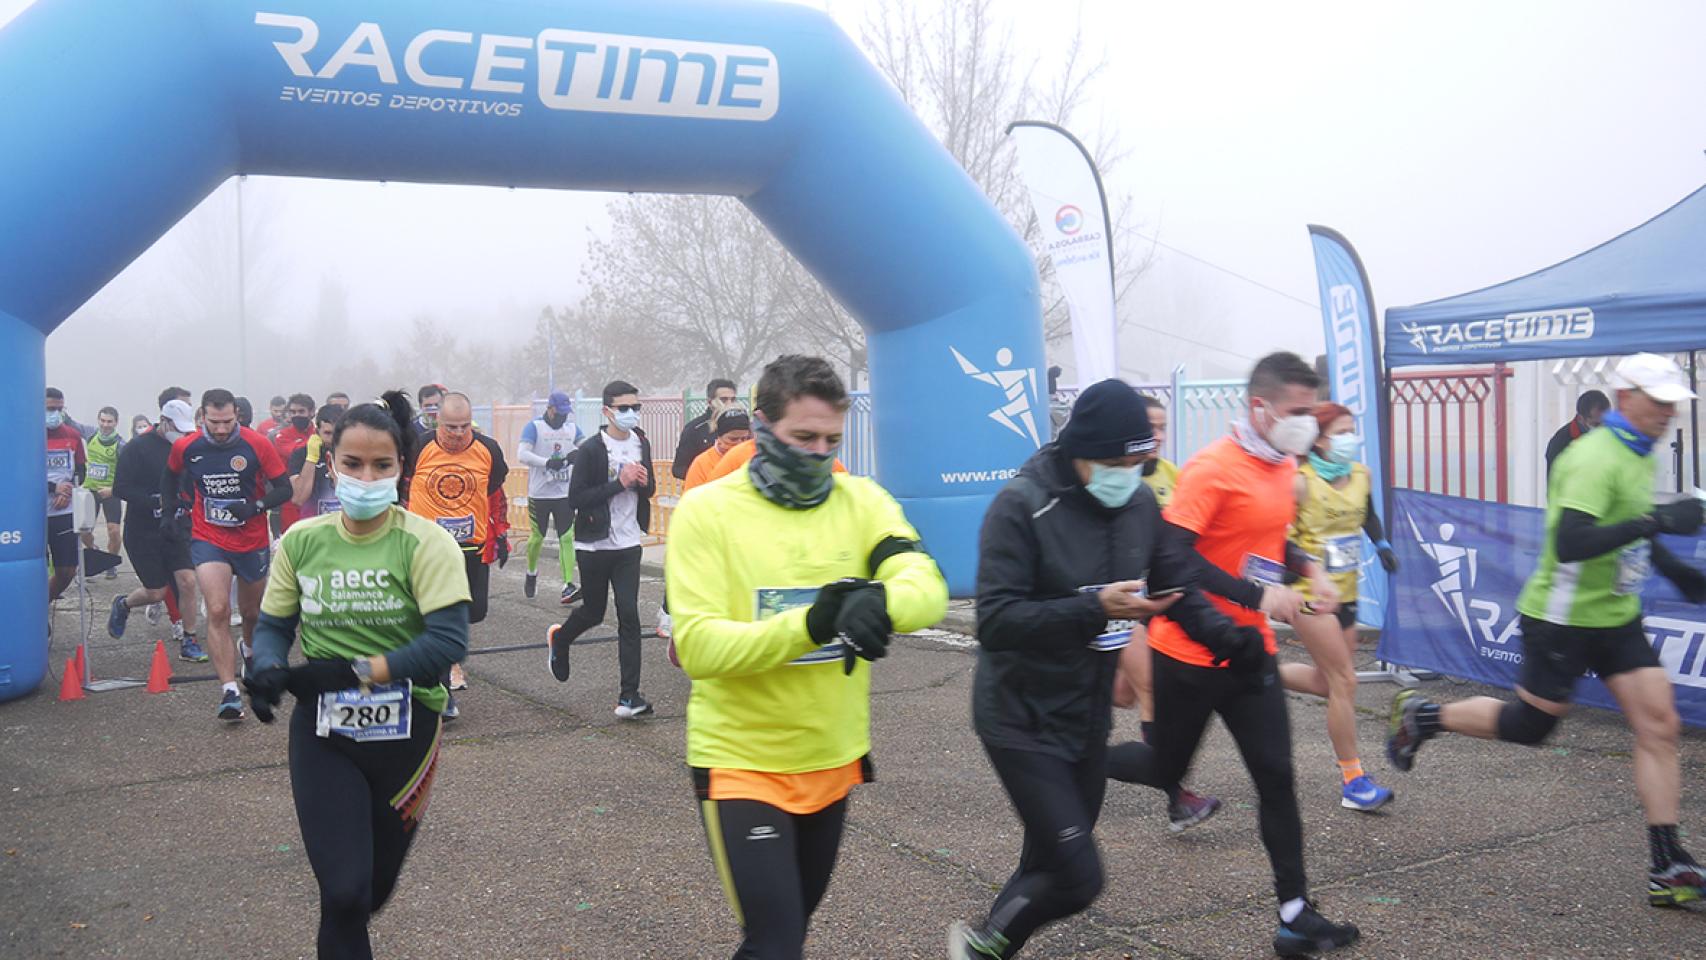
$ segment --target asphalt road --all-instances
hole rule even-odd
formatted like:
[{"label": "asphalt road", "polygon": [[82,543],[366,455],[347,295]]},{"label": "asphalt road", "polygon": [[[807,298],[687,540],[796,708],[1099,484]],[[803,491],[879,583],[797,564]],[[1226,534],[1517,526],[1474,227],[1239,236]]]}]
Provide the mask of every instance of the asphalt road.
[{"label": "asphalt road", "polygon": [[[480,648],[542,643],[545,626],[561,616],[549,560],[537,600],[523,599],[518,564],[494,574],[491,618],[476,628],[462,718],[451,726],[430,811],[395,898],[372,926],[378,956],[418,958],[704,958],[730,955],[739,936],[706,852],[682,757],[686,679],[667,663],[662,641],[647,639],[643,688],[660,713],[648,722],[615,720],[616,646],[592,642],[576,651],[573,679],[560,685],[547,674],[542,647],[480,654]],[[290,801],[283,726],[214,721],[215,684],[190,680],[161,696],[127,689],[60,704],[55,679],[34,696],[0,706],[0,958],[311,958],[318,907]],[[1388,814],[1343,811],[1321,702],[1298,695],[1290,700],[1313,893],[1329,916],[1357,922],[1366,939],[1341,956],[1395,958],[1701,956],[1706,911],[1657,911],[1644,905],[1645,833],[1631,778],[1629,736],[1616,716],[1585,710],[1539,751],[1451,738],[1429,746],[1414,774],[1392,773],[1380,753],[1390,685],[1362,688],[1362,746],[1369,769],[1399,793]],[[982,913],[1018,859],[1019,827],[968,725],[973,654],[964,636],[906,637],[877,669],[873,709],[877,782],[857,790],[833,885],[811,928],[809,957],[940,958],[947,923]],[[1205,742],[1190,783],[1228,801],[1219,817],[1180,836],[1167,832],[1161,798],[1146,789],[1112,784],[1097,834],[1109,870],[1106,891],[1091,911],[1042,933],[1023,956],[1039,958],[1268,957],[1275,909],[1248,781],[1218,725]],[[144,675],[157,628],[135,615],[125,641],[113,642],[96,623],[97,675]],[[1706,737],[1690,732],[1684,741],[1684,826],[1703,824]],[[76,609],[66,601],[55,618],[54,670],[75,643]],[[649,577],[641,597],[649,634],[661,586]],[[1428,690],[1448,699],[1477,689],[1437,680]],[[113,589],[131,585],[96,580],[98,615]],[[1135,716],[1124,715],[1118,736],[1136,736]],[[209,671],[173,661],[180,678]],[[588,638],[613,635],[613,619]]]}]

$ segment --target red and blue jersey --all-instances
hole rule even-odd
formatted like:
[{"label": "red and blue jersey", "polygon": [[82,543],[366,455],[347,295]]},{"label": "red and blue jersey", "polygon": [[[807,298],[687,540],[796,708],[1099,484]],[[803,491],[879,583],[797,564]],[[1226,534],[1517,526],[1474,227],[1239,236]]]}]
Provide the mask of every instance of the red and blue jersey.
[{"label": "red and blue jersey", "polygon": [[270,481],[284,475],[284,466],[272,444],[255,430],[239,427],[237,437],[221,446],[199,432],[182,437],[173,445],[166,468],[181,479],[181,487],[189,497],[193,539],[209,543],[231,552],[244,553],[266,548],[270,542],[266,515],[262,512],[240,521],[230,510],[238,502],[260,500]]},{"label": "red and blue jersey", "polygon": [[[80,473],[79,468],[86,466],[86,450],[81,432],[68,423],[62,423],[58,428],[46,430],[46,481],[56,487],[61,484],[75,484]],[[65,507],[54,509],[52,502],[53,495],[51,491],[47,495],[48,516],[67,515],[73,511],[69,501]]]}]

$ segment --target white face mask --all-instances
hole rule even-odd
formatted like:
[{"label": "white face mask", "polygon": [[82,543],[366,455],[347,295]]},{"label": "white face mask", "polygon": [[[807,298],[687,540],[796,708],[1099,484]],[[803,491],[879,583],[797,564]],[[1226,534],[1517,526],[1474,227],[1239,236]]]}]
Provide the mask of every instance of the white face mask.
[{"label": "white face mask", "polygon": [[1315,417],[1309,414],[1303,414],[1275,419],[1272,411],[1263,404],[1263,415],[1270,425],[1266,435],[1268,442],[1278,451],[1294,456],[1303,456],[1310,451],[1319,433],[1319,424]]}]

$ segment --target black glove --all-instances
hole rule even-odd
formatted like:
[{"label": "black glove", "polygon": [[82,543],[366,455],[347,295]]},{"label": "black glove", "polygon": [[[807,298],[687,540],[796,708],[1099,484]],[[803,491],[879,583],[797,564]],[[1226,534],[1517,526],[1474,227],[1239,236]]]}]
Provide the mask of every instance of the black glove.
[{"label": "black glove", "polygon": [[844,675],[850,675],[854,668],[856,657],[872,661],[886,656],[892,625],[886,609],[886,591],[882,583],[873,581],[864,584],[844,596],[834,622],[837,638],[845,644]]},{"label": "black glove", "polygon": [[243,678],[243,684],[249,695],[251,709],[258,720],[271,724],[274,720],[274,707],[278,705],[287,689],[291,671],[286,667],[271,667]]},{"label": "black glove", "polygon": [[507,536],[499,536],[495,542],[495,548],[498,564],[501,570],[506,565],[510,555],[510,545]]},{"label": "black glove", "polygon": [[244,499],[231,504],[226,510],[237,520],[241,522],[249,520],[260,513],[261,509],[255,501],[250,499]]},{"label": "black glove", "polygon": [[180,538],[179,529],[177,519],[173,516],[168,514],[162,516],[159,520],[159,532],[164,541],[176,543]]},{"label": "black glove", "polygon": [[1701,528],[1703,520],[1703,507],[1701,501],[1693,496],[1656,506],[1651,513],[1657,522],[1659,532],[1677,535],[1692,535]]},{"label": "black glove", "polygon": [[1382,547],[1378,549],[1378,555],[1381,565],[1386,572],[1391,573],[1397,572],[1399,568],[1399,563],[1393,550],[1389,547]]},{"label": "black glove", "polygon": [[843,578],[822,586],[806,616],[806,626],[809,638],[820,646],[835,638],[837,630],[836,623],[843,600],[849,593],[873,582],[858,578]]},{"label": "black glove", "polygon": [[545,467],[548,471],[554,472],[561,471],[566,464],[565,458],[560,455],[555,455],[547,459]]},{"label": "black glove", "polygon": [[1264,636],[1257,628],[1249,626],[1238,626],[1233,628],[1224,636],[1220,645],[1214,649],[1214,665],[1225,664],[1232,672],[1240,673],[1259,672],[1263,667],[1267,658]]},{"label": "black glove", "polygon": [[299,700],[305,701],[316,697],[323,693],[355,688],[361,684],[350,660],[336,659],[311,659],[302,665],[290,668],[285,687]]}]

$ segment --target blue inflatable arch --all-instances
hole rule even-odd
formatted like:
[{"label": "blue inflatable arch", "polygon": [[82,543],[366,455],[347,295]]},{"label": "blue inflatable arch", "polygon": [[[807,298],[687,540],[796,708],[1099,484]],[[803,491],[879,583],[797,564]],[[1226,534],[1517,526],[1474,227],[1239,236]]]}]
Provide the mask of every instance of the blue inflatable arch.
[{"label": "blue inflatable arch", "polygon": [[[868,330],[880,479],[900,500],[960,595],[972,590],[977,527],[990,496],[1048,434],[1046,399],[1037,385],[1044,360],[1036,270],[1017,235],[844,34],[824,14],[799,5],[749,0],[647,0],[580,2],[405,0],[39,0],[0,35],[0,399],[25,424],[43,401],[44,336],[216,187],[238,174],[738,196]],[[0,599],[9,619],[0,639],[0,701],[32,691],[45,673],[43,435],[26,430],[14,455],[0,462]]]}]

